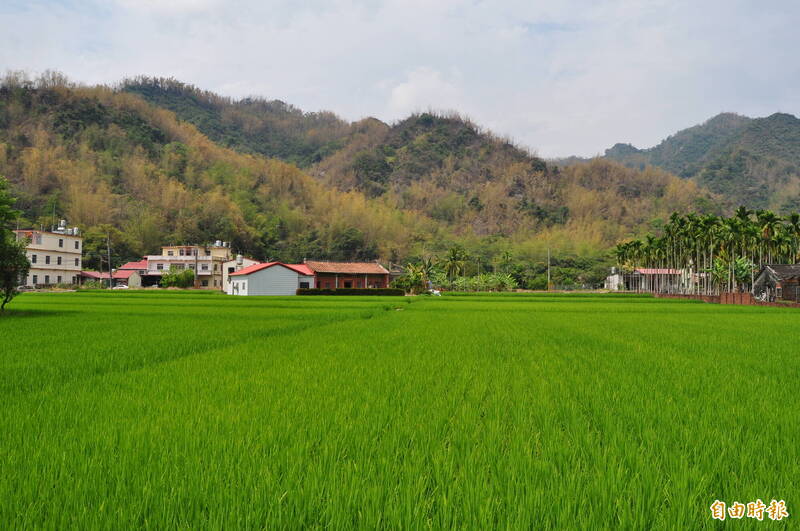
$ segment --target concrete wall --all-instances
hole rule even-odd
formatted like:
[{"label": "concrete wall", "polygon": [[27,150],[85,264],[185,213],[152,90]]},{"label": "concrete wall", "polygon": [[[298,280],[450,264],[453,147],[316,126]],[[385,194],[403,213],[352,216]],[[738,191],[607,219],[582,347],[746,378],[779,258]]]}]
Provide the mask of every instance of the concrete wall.
[{"label": "concrete wall", "polygon": [[223,263],[222,266],[223,275],[222,277],[223,291],[230,294],[231,290],[229,275],[229,269],[233,268],[234,272],[238,271],[242,269],[260,263],[257,261],[244,257],[241,265],[238,264],[235,259]]},{"label": "concrete wall", "polygon": [[57,269],[31,268],[26,280],[25,285],[31,286],[44,285],[51,285],[59,283],[70,284],[76,284],[80,282],[80,271],[74,269],[70,270],[62,269]]},{"label": "concrete wall", "polygon": [[240,277],[234,276],[229,283],[226,293],[230,295],[248,296],[248,276],[242,276]]},{"label": "concrete wall", "polygon": [[80,279],[80,273],[82,266],[82,238],[78,236],[39,231],[25,230],[15,231],[19,239],[30,237],[31,239],[26,248],[26,255],[31,264],[30,270],[24,284],[30,286],[62,283],[69,284],[77,283]]}]

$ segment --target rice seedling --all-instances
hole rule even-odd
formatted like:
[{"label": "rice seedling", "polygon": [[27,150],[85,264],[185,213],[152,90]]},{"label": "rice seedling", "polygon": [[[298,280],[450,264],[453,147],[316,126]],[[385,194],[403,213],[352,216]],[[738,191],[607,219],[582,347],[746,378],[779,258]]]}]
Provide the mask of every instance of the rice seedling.
[{"label": "rice seedling", "polygon": [[[798,407],[797,312],[790,309],[726,306],[638,297],[575,295],[468,296],[412,299],[330,297],[265,298],[133,291],[124,293],[24,294],[0,321],[0,431],[0,519],[7,527],[82,528],[357,528],[714,528],[709,507],[715,500],[742,501],[784,499],[791,514],[798,499]],[[757,527],[775,524],[745,518],[736,525]]]}]

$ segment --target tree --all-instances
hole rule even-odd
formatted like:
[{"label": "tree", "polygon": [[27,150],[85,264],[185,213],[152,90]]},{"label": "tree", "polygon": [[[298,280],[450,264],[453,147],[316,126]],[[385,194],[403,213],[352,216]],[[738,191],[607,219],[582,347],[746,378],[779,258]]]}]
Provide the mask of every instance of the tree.
[{"label": "tree", "polygon": [[169,287],[188,288],[193,286],[194,282],[194,271],[190,269],[181,270],[172,265],[169,271],[162,276],[161,283],[161,287]]},{"label": "tree", "polygon": [[27,276],[30,266],[26,253],[26,242],[17,240],[15,235],[10,228],[12,222],[18,217],[19,213],[11,207],[16,199],[11,197],[8,191],[8,181],[0,176],[0,290],[2,294],[2,300],[0,300],[0,312],[4,311],[5,305],[15,297],[21,280]]},{"label": "tree", "polygon": [[450,248],[443,262],[443,268],[448,277],[448,280],[452,283],[455,277],[463,274],[466,266],[466,253],[463,248],[459,246]]}]

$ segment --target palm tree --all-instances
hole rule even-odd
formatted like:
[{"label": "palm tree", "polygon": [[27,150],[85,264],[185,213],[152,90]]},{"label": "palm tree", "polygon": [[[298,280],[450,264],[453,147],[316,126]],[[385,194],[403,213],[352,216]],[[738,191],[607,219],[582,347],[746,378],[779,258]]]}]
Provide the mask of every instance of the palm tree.
[{"label": "palm tree", "polygon": [[448,277],[448,281],[452,283],[455,277],[462,275],[464,273],[466,264],[466,253],[463,248],[456,246],[451,248],[450,248],[442,263],[444,271]]},{"label": "palm tree", "polygon": [[787,218],[789,225],[788,227],[792,237],[793,243],[793,247],[791,261],[793,263],[800,260],[800,213],[792,213]]}]

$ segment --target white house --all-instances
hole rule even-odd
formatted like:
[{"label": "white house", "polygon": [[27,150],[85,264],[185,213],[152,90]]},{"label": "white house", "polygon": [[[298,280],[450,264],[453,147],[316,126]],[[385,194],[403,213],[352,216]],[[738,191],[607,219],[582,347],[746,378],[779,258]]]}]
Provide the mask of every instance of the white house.
[{"label": "white house", "polygon": [[315,288],[314,272],[304,264],[285,264],[278,262],[270,262],[250,266],[229,274],[229,285],[227,293],[231,295],[295,295],[298,288]]},{"label": "white house", "polygon": [[238,254],[235,258],[224,263],[222,269],[222,281],[223,291],[226,293],[230,293],[230,275],[238,271],[240,271],[248,267],[259,264],[258,261]]}]

